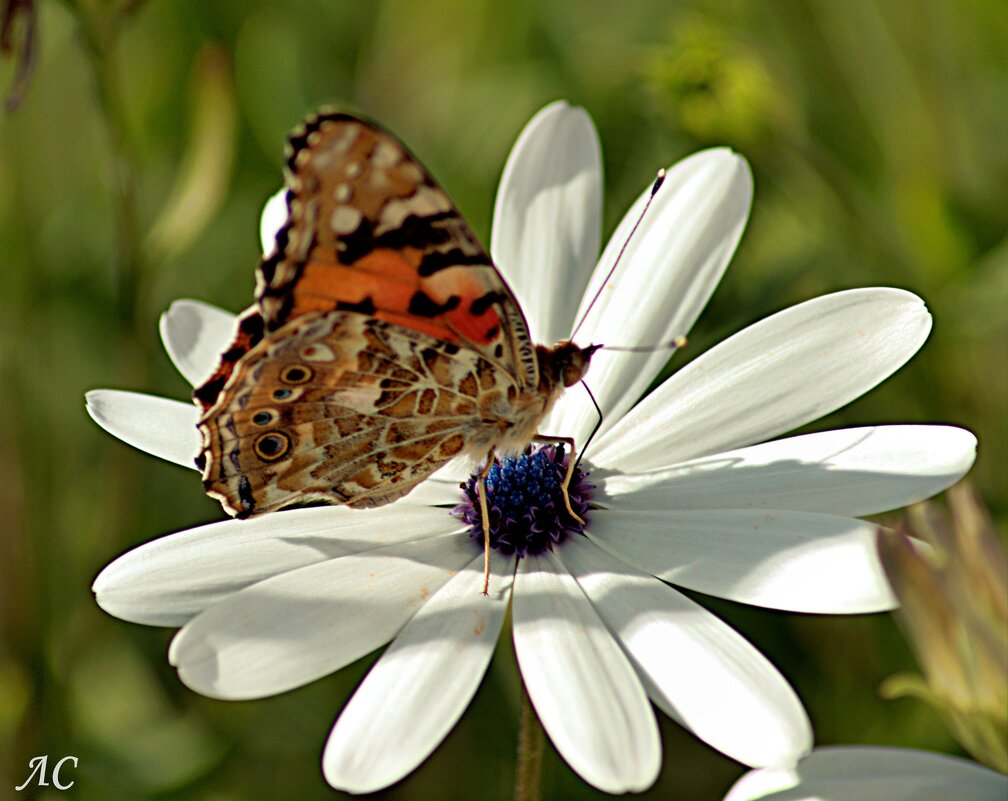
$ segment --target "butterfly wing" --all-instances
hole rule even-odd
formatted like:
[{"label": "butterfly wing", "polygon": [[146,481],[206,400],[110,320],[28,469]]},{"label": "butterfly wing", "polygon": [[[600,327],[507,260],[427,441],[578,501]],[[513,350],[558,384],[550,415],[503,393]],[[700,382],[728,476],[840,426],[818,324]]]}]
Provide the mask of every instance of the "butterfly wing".
[{"label": "butterfly wing", "polygon": [[236,363],[224,399],[202,417],[199,426],[204,441],[204,488],[232,514],[242,517],[305,501],[321,500],[361,507],[385,504],[399,497],[452,458],[470,448],[487,406],[493,407],[511,380],[471,349],[461,348],[420,333],[352,312],[312,313],[301,315],[274,333],[269,333]]}]

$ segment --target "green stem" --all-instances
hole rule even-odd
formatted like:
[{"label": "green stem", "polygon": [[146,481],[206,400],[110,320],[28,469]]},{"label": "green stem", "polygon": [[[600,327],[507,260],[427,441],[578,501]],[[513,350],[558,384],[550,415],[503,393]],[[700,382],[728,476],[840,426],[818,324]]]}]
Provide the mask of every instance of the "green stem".
[{"label": "green stem", "polygon": [[514,801],[539,801],[541,794],[541,776],[544,745],[543,730],[532,705],[523,681],[521,687],[521,703],[514,796]]}]

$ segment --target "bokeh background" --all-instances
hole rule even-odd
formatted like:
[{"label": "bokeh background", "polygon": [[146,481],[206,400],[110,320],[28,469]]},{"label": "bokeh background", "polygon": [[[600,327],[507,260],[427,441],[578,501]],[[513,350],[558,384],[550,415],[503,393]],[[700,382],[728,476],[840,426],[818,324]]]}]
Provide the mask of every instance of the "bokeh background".
[{"label": "bokeh background", "polygon": [[[618,4],[601,0],[287,0],[36,0],[34,67],[16,110],[0,116],[0,470],[0,799],[33,797],[34,789],[15,794],[33,755],[78,756],[74,788],[45,798],[229,801],[338,798],[320,777],[320,752],[331,722],[373,657],[300,690],[256,703],[224,703],[203,698],[183,688],[164,658],[171,631],[129,625],[101,613],[88,590],[95,574],[117,554],[163,533],[222,517],[192,472],[147,457],[103,433],[85,416],[82,393],[105,385],[183,397],[187,388],[160,348],[157,317],[176,297],[196,297],[238,311],[251,299],[260,205],[278,187],[284,134],[320,102],[363,110],[401,135],[441,181],[486,242],[495,187],[510,144],[532,113],[557,97],[585,106],[599,127],[605,157],[606,234],[658,168],[704,146],[727,143],[750,159],[757,183],[753,214],[735,260],[691,337],[688,359],[753,320],[824,292],[866,285],[904,286],[924,296],[936,320],[933,334],[917,358],[884,385],[808,430],[883,422],[953,422],[977,432],[981,447],[972,478],[1004,530],[1008,383],[1008,16],[999,0],[775,0],[648,0]],[[916,668],[891,615],[825,619],[709,603],[773,659],[806,702],[820,743],[894,744],[960,753],[934,712],[916,700],[881,700],[876,688],[891,673]],[[477,699],[448,739],[418,771],[380,796],[396,799],[510,798],[513,777],[519,689],[510,643],[505,636]],[[664,766],[658,783],[644,799],[718,800],[742,769],[663,718]],[[542,787],[545,799],[600,799],[548,747]],[[0,62],[0,88],[17,85],[26,16],[14,20],[11,52]]]}]

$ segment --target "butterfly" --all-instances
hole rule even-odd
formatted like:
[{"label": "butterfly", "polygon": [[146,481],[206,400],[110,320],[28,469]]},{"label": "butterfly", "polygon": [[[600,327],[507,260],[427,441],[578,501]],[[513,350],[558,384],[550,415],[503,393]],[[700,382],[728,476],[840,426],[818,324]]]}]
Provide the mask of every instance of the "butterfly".
[{"label": "butterfly", "polygon": [[395,136],[369,121],[345,113],[323,112],[311,116],[289,136],[285,171],[288,215],[276,236],[276,247],[257,267],[255,303],[238,317],[234,339],[212,376],[196,389],[202,450],[197,459],[205,489],[229,514],[242,518],[302,503],[319,501],[361,508],[380,506],[400,498],[449,461],[462,455],[485,462],[478,480],[489,574],[489,536],[484,477],[496,454],[521,451],[534,440],[565,441],[571,448],[566,481],[574,465],[573,440],[540,434],[538,427],[565,389],[581,381],[598,346],[581,347],[566,339],[551,346],[535,345],[514,294],[447,194]]}]

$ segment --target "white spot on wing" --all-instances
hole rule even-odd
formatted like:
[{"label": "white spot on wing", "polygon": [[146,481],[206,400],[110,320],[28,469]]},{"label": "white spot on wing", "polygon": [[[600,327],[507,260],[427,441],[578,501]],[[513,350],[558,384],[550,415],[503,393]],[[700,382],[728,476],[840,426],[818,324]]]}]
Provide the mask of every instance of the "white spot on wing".
[{"label": "white spot on wing", "polygon": [[336,357],[332,349],[326,345],[319,343],[314,343],[304,347],[301,352],[302,359],[312,362],[330,362],[335,361]]},{"label": "white spot on wing", "polygon": [[348,126],[343,129],[341,133],[332,138],[329,148],[330,152],[336,155],[340,155],[348,151],[357,140],[359,132],[356,127]]},{"label": "white spot on wing", "polygon": [[356,230],[362,218],[362,214],[360,210],[349,206],[340,206],[333,211],[330,220],[330,226],[336,233],[343,234],[348,234]]},{"label": "white spot on wing", "polygon": [[424,217],[451,210],[451,203],[447,195],[439,189],[425,186],[420,186],[414,195],[406,198],[389,200],[383,207],[378,232],[393,229],[399,227],[409,215]]},{"label": "white spot on wing", "polygon": [[371,155],[371,160],[375,166],[382,168],[386,168],[394,166],[400,161],[402,154],[400,149],[389,141],[384,140],[380,140],[376,145]]}]

